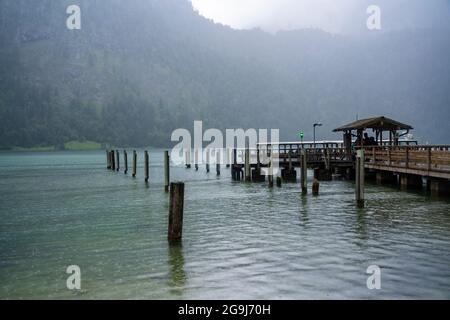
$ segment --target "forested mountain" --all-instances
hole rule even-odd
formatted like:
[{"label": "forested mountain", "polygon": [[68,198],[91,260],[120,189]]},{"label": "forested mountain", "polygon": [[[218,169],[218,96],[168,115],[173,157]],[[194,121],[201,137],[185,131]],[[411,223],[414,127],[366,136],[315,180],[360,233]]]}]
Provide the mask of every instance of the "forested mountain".
[{"label": "forested mountain", "polygon": [[[279,128],[283,139],[293,140],[298,130],[305,130],[307,140],[312,134],[312,122],[323,121],[319,138],[331,138],[333,128],[359,117],[385,115],[413,125],[416,137],[425,143],[450,143],[449,122],[450,116],[450,30],[406,30],[395,32],[370,32],[351,35],[333,35],[317,30],[280,32],[274,35],[259,30],[237,31],[214,23],[198,15],[187,0],[0,0],[0,148],[60,145],[72,140],[88,140],[120,146],[169,145],[171,131],[177,128],[192,128],[193,120],[203,120],[206,127],[227,128]],[[77,3],[82,9],[82,30],[67,30],[66,25],[66,7]]]}]

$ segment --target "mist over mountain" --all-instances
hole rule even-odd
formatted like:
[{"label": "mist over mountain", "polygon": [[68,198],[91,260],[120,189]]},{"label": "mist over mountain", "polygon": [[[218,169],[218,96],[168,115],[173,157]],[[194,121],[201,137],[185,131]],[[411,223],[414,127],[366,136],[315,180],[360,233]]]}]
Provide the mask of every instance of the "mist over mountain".
[{"label": "mist over mountain", "polygon": [[[279,128],[282,140],[295,140],[298,130],[306,131],[306,139],[312,138],[312,124],[320,120],[324,125],[318,134],[318,138],[341,138],[331,133],[332,129],[357,118],[384,115],[411,124],[420,142],[449,143],[450,134],[447,130],[450,116],[450,30],[434,28],[383,32],[367,32],[354,35],[334,35],[318,30],[309,29],[271,34],[258,30],[237,31],[214,23],[198,15],[187,0],[0,0],[0,148],[60,145],[73,140],[89,140],[119,146],[168,146],[173,129],[182,128],[192,129],[194,120],[203,120],[205,128]],[[72,4],[80,5],[82,14],[82,30],[67,30],[66,25],[66,8]]]}]

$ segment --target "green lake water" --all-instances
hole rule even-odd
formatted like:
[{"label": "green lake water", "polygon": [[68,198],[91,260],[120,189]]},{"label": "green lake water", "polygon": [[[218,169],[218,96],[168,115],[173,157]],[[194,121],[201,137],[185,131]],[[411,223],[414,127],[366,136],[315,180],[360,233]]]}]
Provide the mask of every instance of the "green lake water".
[{"label": "green lake water", "polygon": [[[186,182],[183,241],[181,246],[169,246],[167,242],[168,195],[164,192],[162,150],[151,150],[150,182],[147,187],[143,180],[141,167],[136,178],[106,170],[105,151],[76,152],[0,153],[0,299],[329,299],[354,299],[427,298],[450,299],[450,201],[429,198],[426,194],[399,191],[391,187],[368,185],[366,189],[367,204],[365,209],[357,209],[354,204],[354,184],[346,181],[322,182],[320,197],[301,196],[299,184],[287,184],[271,190],[263,183],[231,182],[229,170],[222,168],[222,177],[217,178],[213,169],[208,175],[203,167],[197,172],[180,167],[171,167],[171,179]],[[77,264],[81,269],[81,291],[69,291],[66,286],[66,267]],[[368,290],[366,270],[371,264],[381,267],[381,290]],[[141,150],[139,155],[141,166],[143,157]]]}]

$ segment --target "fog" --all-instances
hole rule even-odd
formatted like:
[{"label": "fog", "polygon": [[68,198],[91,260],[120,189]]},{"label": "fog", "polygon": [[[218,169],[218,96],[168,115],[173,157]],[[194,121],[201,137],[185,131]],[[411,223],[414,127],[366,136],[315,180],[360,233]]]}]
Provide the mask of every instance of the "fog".
[{"label": "fog", "polygon": [[335,33],[351,33],[360,32],[365,30],[367,15],[366,10],[369,5],[377,5],[381,8],[382,16],[382,30],[388,30],[427,28],[436,27],[441,28],[450,26],[450,1],[446,0],[325,0],[191,0],[194,7],[202,15],[217,22],[238,29],[260,28],[270,32],[307,28],[316,28]]}]

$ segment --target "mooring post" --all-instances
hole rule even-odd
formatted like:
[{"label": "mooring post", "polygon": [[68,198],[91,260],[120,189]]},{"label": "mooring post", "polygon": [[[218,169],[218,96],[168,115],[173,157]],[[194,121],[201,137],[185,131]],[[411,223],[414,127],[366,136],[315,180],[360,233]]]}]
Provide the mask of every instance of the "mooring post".
[{"label": "mooring post", "polygon": [[124,150],[124,165],[125,167],[124,174],[127,174],[128,172],[128,159],[127,152],[128,151]]},{"label": "mooring post", "polygon": [[303,148],[301,151],[301,186],[302,194],[305,195],[307,194],[307,164],[306,153],[306,149]]},{"label": "mooring post", "polygon": [[210,171],[210,149],[207,149],[206,152],[206,172],[209,173]]},{"label": "mooring post", "polygon": [[274,184],[273,177],[273,167],[272,158],[272,154],[271,154],[269,162],[269,169],[268,184],[269,188],[273,188]]},{"label": "mooring post", "polygon": [[250,151],[248,147],[246,147],[245,152],[245,162],[244,167],[245,177],[245,181],[251,181],[251,175],[250,158]]},{"label": "mooring post", "polygon": [[199,161],[198,154],[199,153],[198,149],[195,149],[194,152],[194,160],[195,170],[198,171],[199,169],[199,163],[198,165]]},{"label": "mooring post", "polygon": [[236,167],[237,163],[237,149],[233,149],[232,152],[233,152],[232,156],[231,169],[232,180],[238,181],[238,175]]},{"label": "mooring post", "polygon": [[145,167],[144,165],[145,171],[145,182],[148,183],[149,179],[149,156],[148,151],[145,151]]},{"label": "mooring post", "polygon": [[225,151],[226,149],[226,168],[230,168],[231,157],[230,154],[231,151],[230,148],[226,148]]},{"label": "mooring post", "polygon": [[183,220],[184,198],[184,182],[176,182],[170,184],[170,195],[169,214],[168,237],[169,242],[176,242],[181,241],[182,237]]},{"label": "mooring post", "polygon": [[281,177],[277,177],[276,180],[277,187],[282,187],[282,178]]},{"label": "mooring post", "polygon": [[120,169],[120,154],[119,150],[116,150],[116,169],[118,173]]},{"label": "mooring post", "polygon": [[356,199],[357,205],[359,208],[363,208],[365,204],[364,197],[364,181],[365,177],[364,166],[364,150],[362,149],[357,151],[356,162]]},{"label": "mooring post", "polygon": [[169,151],[165,151],[164,154],[164,167],[165,185],[165,191],[167,192],[169,191],[170,179],[170,160]]},{"label": "mooring post", "polygon": [[106,155],[107,165],[107,169],[109,169],[110,171],[111,167],[111,163],[110,154],[109,150],[106,150]]},{"label": "mooring post", "polygon": [[115,171],[115,153],[112,149],[112,151],[110,151],[110,156],[111,166],[111,170]]},{"label": "mooring post", "polygon": [[134,149],[133,154],[133,166],[132,177],[135,178],[137,173],[137,153]]},{"label": "mooring post", "polygon": [[318,196],[319,194],[320,183],[319,182],[317,179],[314,179],[312,186],[312,193],[314,196]]},{"label": "mooring post", "polygon": [[185,164],[187,169],[190,169],[191,167],[191,153],[190,149],[185,152]]},{"label": "mooring post", "polygon": [[221,152],[219,148],[218,150],[217,148],[215,157],[216,161],[216,172],[217,176],[220,176],[221,172]]}]

